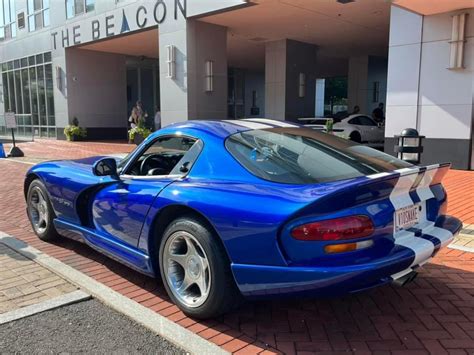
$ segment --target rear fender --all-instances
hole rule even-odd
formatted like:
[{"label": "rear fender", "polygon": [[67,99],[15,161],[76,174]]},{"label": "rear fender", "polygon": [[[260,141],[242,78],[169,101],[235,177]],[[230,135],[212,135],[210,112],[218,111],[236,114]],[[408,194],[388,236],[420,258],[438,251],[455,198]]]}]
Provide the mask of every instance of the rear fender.
[{"label": "rear fender", "polygon": [[[425,167],[414,167],[402,169],[392,172],[382,173],[347,181],[330,192],[296,212],[283,226],[279,237],[282,248],[286,255],[288,262],[300,265],[311,265],[315,262],[331,265],[339,263],[356,263],[361,260],[369,258],[376,258],[388,253],[394,246],[393,234],[394,230],[393,218],[395,210],[418,203],[422,205],[426,213],[421,213],[427,221],[434,222],[439,215],[446,200],[446,194],[440,183],[445,174],[449,170],[450,164],[437,164]],[[352,215],[367,215],[372,219],[375,231],[373,235],[364,239],[356,239],[359,241],[371,239],[374,243],[373,247],[367,249],[335,255],[329,255],[324,252],[324,247],[332,242],[301,241],[294,239],[291,235],[292,229],[299,225],[331,218],[345,217]]]}]

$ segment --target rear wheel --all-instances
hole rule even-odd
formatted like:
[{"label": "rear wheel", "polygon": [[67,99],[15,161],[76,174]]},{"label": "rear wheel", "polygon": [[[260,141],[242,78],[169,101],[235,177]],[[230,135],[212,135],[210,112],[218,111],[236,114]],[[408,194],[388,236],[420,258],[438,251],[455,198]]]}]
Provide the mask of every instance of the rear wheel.
[{"label": "rear wheel", "polygon": [[178,218],[170,224],[166,230],[161,241],[159,259],[161,275],[168,294],[173,301],[183,312],[192,317],[199,318],[208,318],[217,316],[237,305],[240,298],[230,270],[230,264],[226,254],[213,233],[203,222],[193,216]]},{"label": "rear wheel", "polygon": [[361,143],[362,140],[361,137],[360,133],[356,132],[352,132],[350,135],[350,140],[355,141],[353,142]]},{"label": "rear wheel", "polygon": [[59,236],[54,226],[53,221],[55,217],[54,212],[44,185],[40,180],[34,180],[29,187],[27,197],[27,214],[35,233],[41,240],[48,241],[52,241],[58,238]]}]

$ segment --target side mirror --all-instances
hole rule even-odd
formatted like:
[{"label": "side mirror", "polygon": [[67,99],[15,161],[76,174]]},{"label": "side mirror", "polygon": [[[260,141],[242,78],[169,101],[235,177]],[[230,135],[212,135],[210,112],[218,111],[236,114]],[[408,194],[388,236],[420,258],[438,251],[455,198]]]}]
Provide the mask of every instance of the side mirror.
[{"label": "side mirror", "polygon": [[116,160],[113,158],[102,158],[94,163],[93,168],[92,167],[94,176],[110,176],[118,179],[117,166]]}]

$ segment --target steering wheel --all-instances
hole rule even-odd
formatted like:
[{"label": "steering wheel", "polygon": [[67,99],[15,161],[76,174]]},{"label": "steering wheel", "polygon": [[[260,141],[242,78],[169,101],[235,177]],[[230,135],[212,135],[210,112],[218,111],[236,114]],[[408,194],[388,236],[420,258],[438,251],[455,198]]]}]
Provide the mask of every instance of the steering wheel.
[{"label": "steering wheel", "polygon": [[158,165],[163,165],[164,168],[166,166],[165,162],[159,155],[151,154],[144,158],[140,165],[140,175],[147,175],[148,173],[149,167],[147,166],[151,160],[155,160],[158,161]]}]

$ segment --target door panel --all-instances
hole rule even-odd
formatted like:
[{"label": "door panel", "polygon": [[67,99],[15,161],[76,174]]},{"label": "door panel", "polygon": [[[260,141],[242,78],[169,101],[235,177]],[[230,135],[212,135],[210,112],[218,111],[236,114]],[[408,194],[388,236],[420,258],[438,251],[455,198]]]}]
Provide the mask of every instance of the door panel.
[{"label": "door panel", "polygon": [[95,227],[99,233],[116,238],[134,247],[138,246],[138,241],[142,227],[150,207],[162,189],[174,180],[170,177],[161,178],[157,177],[130,177],[108,186],[98,192],[93,201],[92,211],[93,221]]}]

